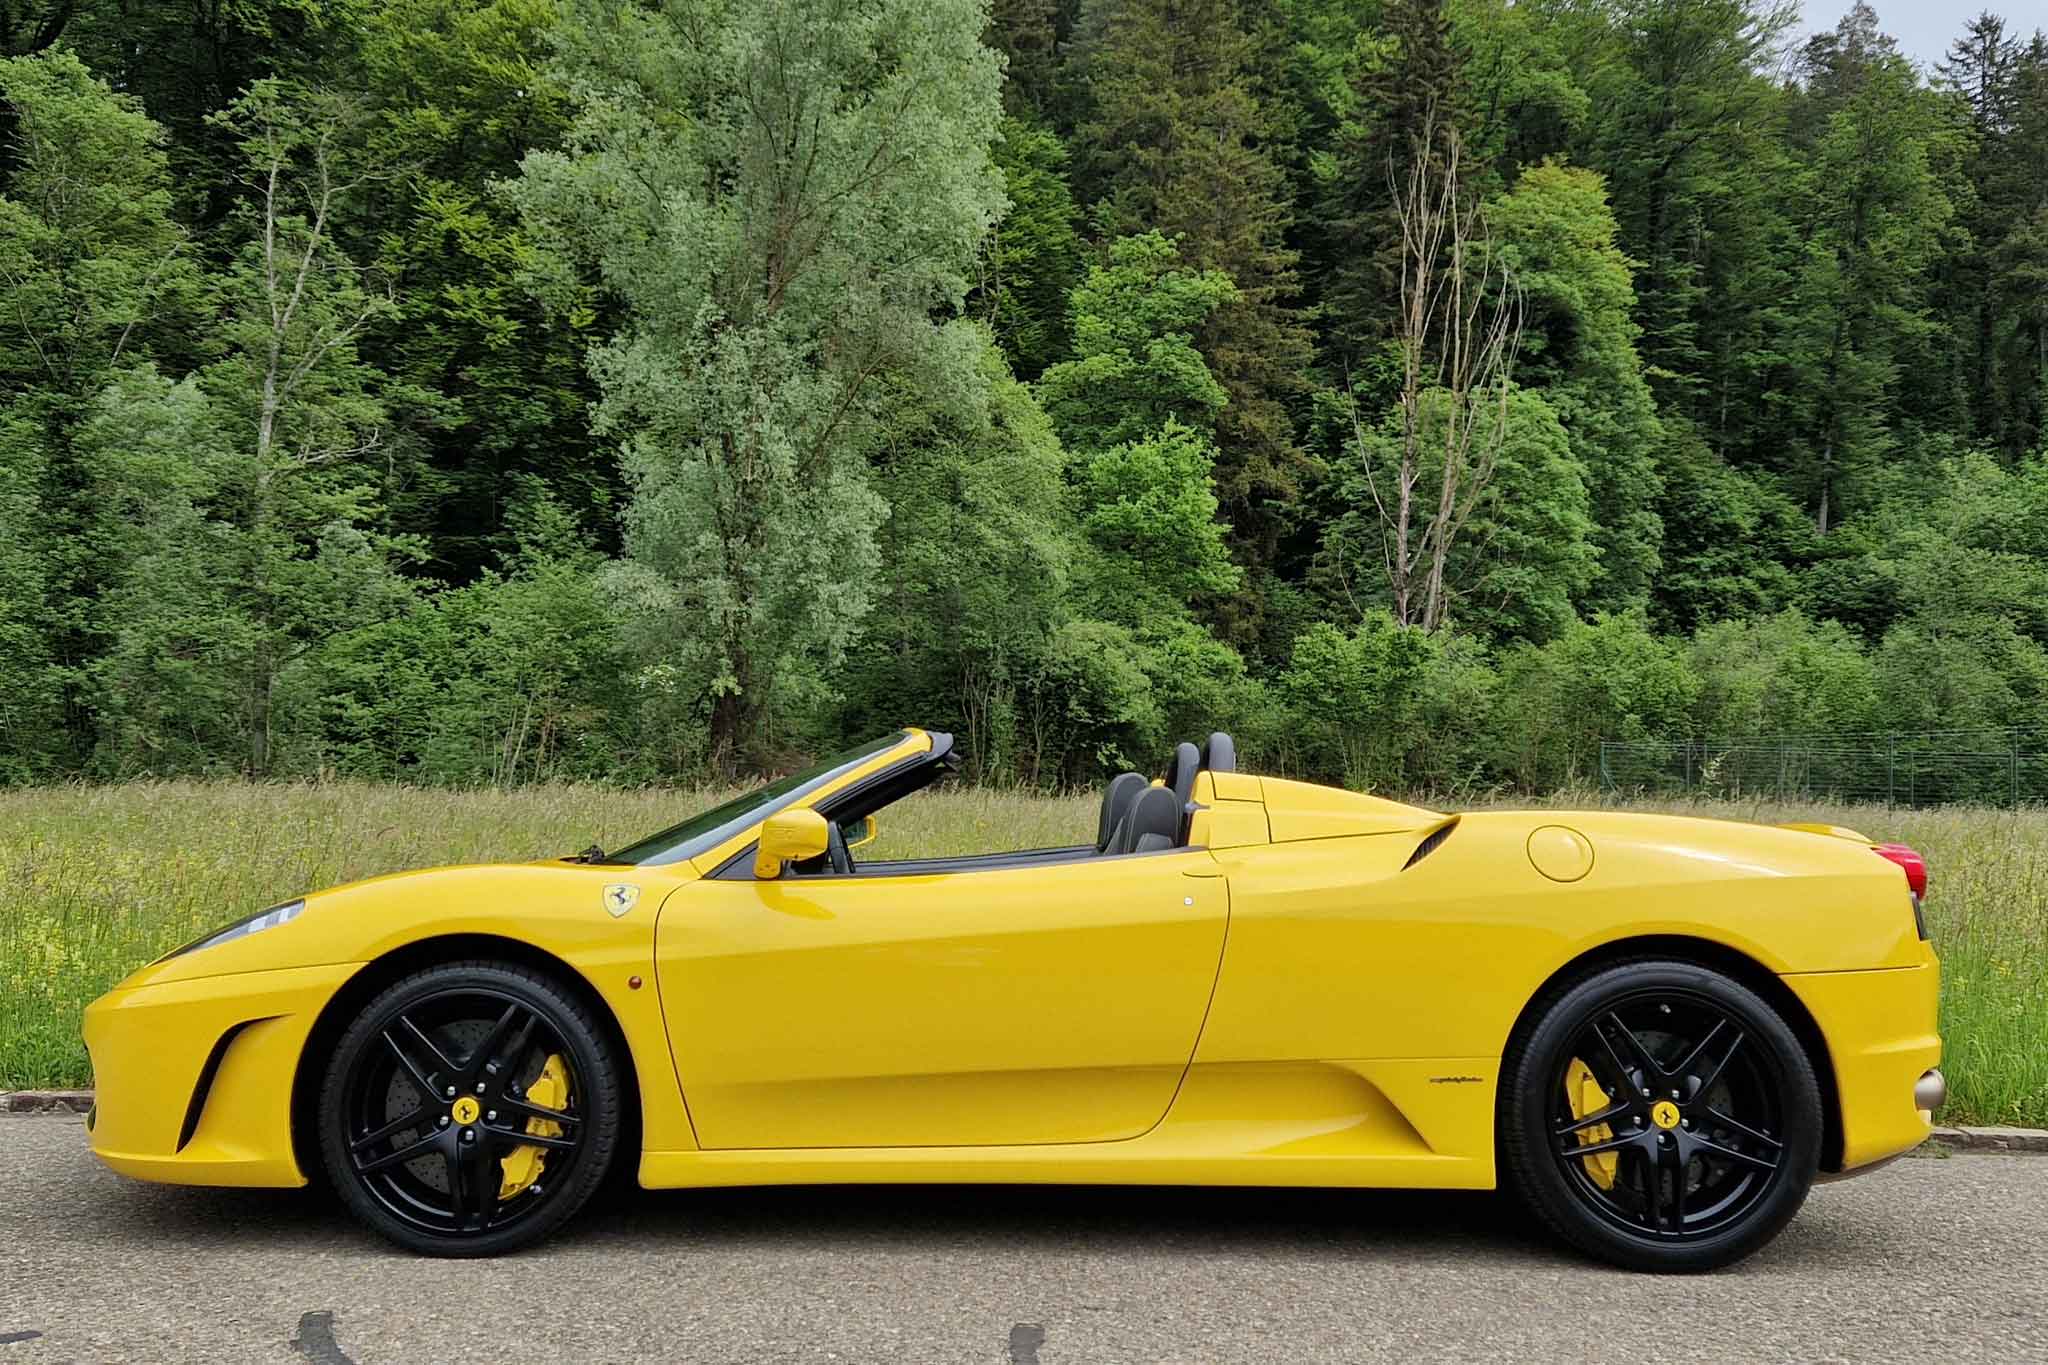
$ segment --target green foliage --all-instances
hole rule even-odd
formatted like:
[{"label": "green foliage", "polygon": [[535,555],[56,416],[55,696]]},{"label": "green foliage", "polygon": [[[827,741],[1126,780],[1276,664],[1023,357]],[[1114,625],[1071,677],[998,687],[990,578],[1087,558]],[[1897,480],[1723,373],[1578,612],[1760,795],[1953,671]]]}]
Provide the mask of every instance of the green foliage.
[{"label": "green foliage", "polygon": [[1858,732],[1878,729],[1881,722],[1877,667],[1856,638],[1838,622],[1812,622],[1794,609],[1774,615],[1722,621],[1700,628],[1689,644],[1689,664],[1701,683],[1695,722],[1700,734],[1711,736],[1803,735],[1835,730]]},{"label": "green foliage", "polygon": [[1033,379],[1070,352],[1069,298],[1081,274],[1082,242],[1077,226],[1080,212],[1067,182],[1068,153],[1056,133],[1007,118],[993,156],[1002,173],[1009,206],[985,248],[986,276],[977,310],[986,316],[1013,369],[1022,378]]},{"label": "green foliage", "polygon": [[1384,7],[1381,31],[1359,35],[1330,145],[1315,160],[1317,202],[1310,226],[1318,245],[1325,351],[1339,376],[1354,383],[1371,377],[1375,349],[1389,338],[1399,313],[1403,237],[1397,205],[1415,164],[1442,164],[1451,137],[1469,135],[1473,118],[1464,69],[1467,52],[1454,33],[1444,0],[1394,0]]},{"label": "green foliage", "polygon": [[1238,584],[1241,572],[1230,562],[1212,488],[1213,449],[1205,437],[1171,417],[1156,433],[1089,454],[1081,474],[1084,531],[1102,554],[1091,588],[1094,605],[1103,616],[1137,625],[1173,614],[1202,595],[1227,592]]},{"label": "green foliage", "polygon": [[1184,269],[1174,246],[1157,232],[1112,242],[1104,262],[1091,266],[1071,297],[1074,359],[1049,367],[1039,385],[1040,398],[1065,443],[1077,449],[1097,448],[1135,439],[1162,427],[1170,418],[1206,432],[1228,400],[1193,343],[1193,334],[1215,310],[1235,297],[1235,288],[1221,272]]},{"label": "green foliage", "polygon": [[364,344],[408,390],[388,493],[393,526],[429,536],[437,571],[464,581],[514,547],[508,517],[527,481],[538,477],[601,545],[614,547],[618,474],[613,453],[593,438],[586,411],[592,388],[582,363],[593,319],[588,306],[557,323],[528,291],[522,278],[534,250],[510,204],[491,191],[491,182],[514,174],[528,149],[558,145],[572,114],[567,93],[547,64],[548,36],[560,17],[555,0],[394,0],[366,12],[355,61],[376,114],[363,130],[380,192],[344,229],[344,239],[393,284],[395,309],[373,325]]},{"label": "green foliage", "polygon": [[1432,633],[1398,624],[1387,610],[1374,609],[1349,634],[1328,623],[1318,623],[1294,642],[1291,664],[1279,678],[1278,692],[1294,720],[1296,753],[1322,769],[1321,773],[1365,789],[1399,784],[1405,775],[1402,761],[1412,740],[1439,647]]},{"label": "green foliage", "polygon": [[488,571],[474,583],[411,602],[410,610],[336,641],[328,651],[318,700],[333,762],[351,772],[392,779],[501,784],[568,776],[651,776],[663,770],[660,738],[634,723],[643,717],[627,682],[628,666],[597,557],[582,549],[573,518],[541,495],[514,513],[518,548],[504,572]]},{"label": "green foliage", "polygon": [[1858,45],[1854,15],[1844,21],[1827,56],[1809,55],[1816,77],[1806,118],[1823,119],[1806,171],[1801,247],[1791,272],[1798,283],[1784,321],[1782,348],[1798,394],[1782,404],[1793,430],[1783,454],[1791,458],[1795,486],[1824,534],[1845,512],[1845,490],[1888,457],[1896,442],[1903,360],[1931,337],[1926,268],[1945,244],[1952,209],[1934,162],[1955,154],[1938,100],[1920,86],[1912,66],[1894,51]]},{"label": "green foliage", "polygon": [[[182,9],[81,1],[1,25],[0,115],[0,783],[143,773],[355,773],[427,783],[640,778],[771,767],[907,721],[951,728],[988,781],[1079,785],[1221,725],[1262,768],[1444,795],[1589,778],[1598,739],[1692,733],[2048,724],[2048,38],[1978,15],[1932,72],[1911,65],[1866,5],[1788,51],[1784,0],[885,0],[664,0],[395,0]],[[1397,444],[1402,243],[1396,191],[1409,166],[1445,163],[1455,135],[1486,307],[1519,305],[1519,349],[1448,510],[1440,499],[1448,374],[1416,376],[1418,448]],[[1405,505],[1410,527],[1455,526],[1421,634],[1383,614],[1437,566],[1387,555]]]},{"label": "green foliage", "polygon": [[1524,300],[1523,355],[1518,370],[1519,383],[1539,389],[1568,434],[1570,450],[1589,486],[1599,563],[1596,579],[1559,582],[1575,603],[1610,610],[1642,605],[1657,571],[1664,525],[1657,506],[1661,483],[1656,460],[1663,435],[1636,351],[1635,295],[1601,177],[1591,172],[1548,162],[1526,169],[1511,192],[1489,205],[1489,227]]},{"label": "green foliage", "polygon": [[394,560],[415,550],[379,529],[373,464],[386,411],[377,393],[381,377],[355,349],[364,326],[390,306],[369,291],[331,236],[333,220],[352,187],[334,152],[356,107],[328,97],[294,98],[275,82],[263,82],[225,113],[220,122],[237,136],[255,197],[236,223],[245,243],[218,284],[223,357],[175,383],[145,362],[105,389],[77,436],[108,524],[101,542],[119,568],[102,609],[110,645],[94,667],[104,724],[99,765],[110,771],[189,770],[228,763],[259,776],[277,768],[279,741],[294,740],[309,658],[340,629],[375,621],[400,605],[411,590],[395,573]]},{"label": "green foliage", "polygon": [[1064,739],[1034,734],[1024,715],[1025,702],[1048,668],[1057,636],[1069,619],[1068,576],[1079,548],[1065,486],[1065,454],[1029,388],[1011,377],[991,343],[965,324],[954,324],[978,344],[979,382],[945,392],[903,391],[888,424],[897,437],[878,459],[879,489],[893,511],[879,532],[880,563],[872,622],[846,661],[847,705],[836,721],[845,732],[880,732],[913,714],[958,736],[976,775],[999,781],[1044,781],[1057,775]]},{"label": "green foliage", "polygon": [[[1512,387],[1502,402],[1500,439],[1492,450],[1492,472],[1446,565],[1451,620],[1491,641],[1548,639],[1576,619],[1573,604],[1593,580],[1598,562],[1584,471],[1553,408],[1538,394]],[[1318,566],[1328,594],[1355,612],[1389,607],[1382,567],[1389,509],[1398,516],[1401,416],[1393,410],[1334,459],[1330,489],[1342,509],[1328,521]],[[1416,497],[1430,498],[1441,484],[1446,396],[1433,389],[1422,396],[1420,419],[1422,459],[1417,468]]]},{"label": "green foliage", "polygon": [[1295,494],[1306,464],[1296,442],[1289,402],[1303,391],[1312,342],[1299,302],[1298,255],[1286,241],[1293,216],[1284,171],[1262,139],[1266,120],[1252,79],[1255,51],[1234,0],[1088,0],[1078,20],[1077,67],[1087,86],[1087,111],[1075,131],[1086,192],[1105,235],[1161,231],[1196,269],[1221,272],[1236,291],[1204,319],[1198,339],[1204,360],[1230,401],[1217,418],[1218,483],[1221,500],[1243,558],[1268,563],[1275,549],[1267,500]]},{"label": "green foliage", "polygon": [[1589,780],[1596,775],[1599,741],[1687,734],[1701,685],[1680,644],[1655,637],[1641,613],[1596,616],[1592,623],[1574,623],[1554,640],[1542,646],[1521,646],[1507,652],[1501,661],[1496,760],[1503,774],[1524,787],[1542,788]]},{"label": "green foliage", "polygon": [[973,255],[1002,205],[999,178],[987,155],[998,117],[998,69],[971,7],[928,0],[894,0],[853,13],[817,2],[740,8],[684,3],[654,13],[614,2],[575,9],[565,22],[558,78],[579,91],[579,112],[563,151],[530,151],[511,194],[543,253],[537,281],[559,307],[574,308],[591,282],[624,313],[621,329],[590,354],[600,390],[597,431],[620,439],[630,492],[618,586],[635,647],[672,676],[709,722],[713,755],[728,766],[768,738],[765,722],[830,694],[829,677],[869,611],[879,556],[873,529],[886,513],[861,458],[879,441],[876,376],[893,374],[946,386],[979,382],[971,358],[928,321],[933,308],[962,300]]},{"label": "green foliage", "polygon": [[1661,624],[1682,632],[1702,622],[1772,612],[1796,600],[1798,585],[1793,567],[1813,557],[1814,531],[1797,504],[1776,489],[1768,477],[1735,469],[1713,453],[1688,424],[1675,418],[1665,425],[1666,443],[1661,453],[1662,487],[1658,510],[1664,536],[1654,609]]},{"label": "green foliage", "polygon": [[0,128],[12,127],[6,179],[0,182],[0,279],[8,302],[0,311],[0,391],[8,395],[0,430],[0,615],[0,687],[7,695],[8,747],[0,768],[17,779],[78,763],[92,741],[83,674],[106,642],[106,628],[93,606],[108,584],[110,566],[97,551],[106,515],[90,496],[91,478],[74,451],[76,427],[116,365],[154,351],[184,352],[180,329],[195,313],[199,280],[187,256],[188,237],[171,217],[170,178],[162,131],[128,98],[116,94],[61,48],[40,57],[0,59]]}]

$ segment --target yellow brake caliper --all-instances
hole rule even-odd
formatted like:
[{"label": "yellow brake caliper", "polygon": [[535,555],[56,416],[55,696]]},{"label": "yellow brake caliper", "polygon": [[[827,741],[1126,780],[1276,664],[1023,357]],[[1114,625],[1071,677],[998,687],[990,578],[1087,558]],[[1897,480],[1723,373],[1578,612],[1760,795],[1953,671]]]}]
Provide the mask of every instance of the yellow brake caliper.
[{"label": "yellow brake caliper", "polygon": [[[1573,1058],[1566,1079],[1567,1094],[1574,1118],[1583,1118],[1609,1107],[1613,1101],[1581,1059]],[[1588,1175],[1601,1189],[1612,1189],[1617,1172],[1619,1152],[1612,1150],[1583,1158]],[[1602,1123],[1578,1131],[1580,1146],[1589,1146],[1610,1140],[1614,1135],[1609,1125]]]},{"label": "yellow brake caliper", "polygon": [[[501,1159],[502,1179],[499,1200],[509,1200],[535,1183],[541,1175],[545,1163],[546,1149],[531,1144],[516,1148]],[[524,1099],[536,1106],[556,1110],[566,1110],[569,1097],[566,1069],[559,1054],[550,1054],[539,1075],[527,1089]],[[540,1118],[530,1118],[524,1130],[530,1135],[542,1137],[559,1137],[563,1130],[560,1123]]]}]

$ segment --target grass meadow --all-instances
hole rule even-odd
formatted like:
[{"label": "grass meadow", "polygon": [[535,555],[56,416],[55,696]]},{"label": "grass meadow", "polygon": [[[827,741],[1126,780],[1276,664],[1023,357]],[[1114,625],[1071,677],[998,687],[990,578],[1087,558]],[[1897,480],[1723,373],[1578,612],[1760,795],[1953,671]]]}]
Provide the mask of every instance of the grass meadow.
[{"label": "grass meadow", "polygon": [[[77,1022],[85,1004],[136,966],[247,912],[311,889],[391,870],[457,862],[545,857],[597,843],[617,847],[720,799],[713,790],[618,790],[578,784],[467,792],[343,783],[286,785],[175,782],[0,791],[0,1089],[86,1084],[89,1078]],[[1791,804],[1680,803],[1654,807],[1728,818],[1831,821],[1913,844],[1929,857],[1932,880],[1927,916],[1945,969],[1942,1010],[1952,1122],[2048,1124],[2048,811],[1914,810]],[[872,856],[894,857],[1074,843],[1093,837],[1096,798],[951,788],[912,798],[887,811]],[[1539,804],[1594,804],[1592,796]]]}]

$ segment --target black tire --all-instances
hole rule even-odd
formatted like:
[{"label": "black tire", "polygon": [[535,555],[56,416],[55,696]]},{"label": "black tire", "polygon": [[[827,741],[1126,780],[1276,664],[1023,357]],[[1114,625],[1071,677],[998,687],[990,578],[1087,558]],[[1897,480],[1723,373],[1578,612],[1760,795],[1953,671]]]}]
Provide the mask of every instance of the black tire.
[{"label": "black tire", "polygon": [[1729,1265],[1767,1244],[1797,1212],[1816,1177],[1824,1113],[1812,1062],[1783,1018],[1756,993],[1726,975],[1692,963],[1640,958],[1599,968],[1554,988],[1510,1047],[1502,1072],[1498,1119],[1503,1172],[1539,1221],[1564,1241],[1588,1254],[1626,1268],[1659,1272],[1699,1272]]},{"label": "black tire", "polygon": [[[619,1059],[590,1007],[554,979],[524,967],[499,962],[467,961],[436,966],[403,978],[376,996],[344,1032],[327,1067],[317,1107],[321,1154],[330,1183],[355,1215],[378,1234],[414,1252],[447,1257],[489,1256],[524,1248],[550,1235],[579,1210],[604,1181],[618,1148],[623,1110]],[[516,1182],[513,1170],[536,1154],[540,1165],[530,1182],[506,1194]]]}]

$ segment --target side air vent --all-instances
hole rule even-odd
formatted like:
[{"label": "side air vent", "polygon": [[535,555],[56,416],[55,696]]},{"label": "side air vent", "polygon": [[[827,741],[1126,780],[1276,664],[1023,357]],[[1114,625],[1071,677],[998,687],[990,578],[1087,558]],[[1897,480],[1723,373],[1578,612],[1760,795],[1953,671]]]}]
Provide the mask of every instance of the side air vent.
[{"label": "side air vent", "polygon": [[1455,827],[1455,822],[1451,822],[1434,831],[1418,844],[1404,865],[1403,870],[1411,868],[1436,850],[1449,836]]},{"label": "side air vent", "polygon": [[181,1153],[194,1137],[219,1068],[230,1046],[243,1031],[255,1023],[267,1021],[263,1019],[242,1021],[228,1028],[214,1044],[199,1073],[180,1132],[177,1151]]}]

